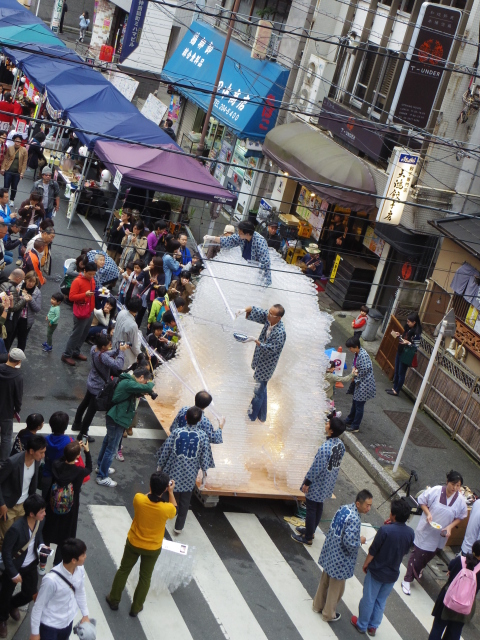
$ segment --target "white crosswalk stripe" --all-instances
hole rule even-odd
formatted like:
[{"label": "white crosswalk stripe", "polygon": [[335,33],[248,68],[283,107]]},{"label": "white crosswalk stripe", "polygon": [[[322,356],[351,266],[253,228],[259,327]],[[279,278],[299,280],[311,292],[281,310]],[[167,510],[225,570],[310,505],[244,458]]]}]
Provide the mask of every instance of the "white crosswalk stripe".
[{"label": "white crosswalk stripe", "polygon": [[[161,613],[161,624],[163,637],[179,640],[193,640],[189,630],[174,600],[168,592],[164,592],[161,597],[148,595],[143,610],[138,617],[148,640],[158,640],[159,611]],[[121,506],[89,505],[89,510],[96,526],[101,535],[116,566],[119,566],[122,558],[126,539],[131,523],[131,518],[126,508]],[[132,597],[136,585],[129,580],[127,584],[128,594]]]},{"label": "white crosswalk stripe", "polygon": [[[194,578],[226,637],[230,640],[244,640],[248,638],[255,638],[255,640],[266,640],[266,637],[231,576],[191,510],[190,510],[185,527],[180,538],[181,542],[196,547],[196,552],[194,570]],[[168,521],[167,528],[173,539],[173,521]]]},{"label": "white crosswalk stripe", "polygon": [[[127,437],[131,439],[154,440],[165,440],[166,436],[165,432],[161,429],[152,429],[134,428],[132,436]],[[96,437],[103,437],[106,433],[106,426],[91,426],[89,429],[89,435]],[[48,424],[45,424],[41,432],[38,433],[41,435],[47,435],[51,434],[51,429]],[[14,426],[14,433],[17,433],[26,426],[25,423],[16,423]],[[77,437],[79,431],[73,431],[69,425],[65,434]]]}]

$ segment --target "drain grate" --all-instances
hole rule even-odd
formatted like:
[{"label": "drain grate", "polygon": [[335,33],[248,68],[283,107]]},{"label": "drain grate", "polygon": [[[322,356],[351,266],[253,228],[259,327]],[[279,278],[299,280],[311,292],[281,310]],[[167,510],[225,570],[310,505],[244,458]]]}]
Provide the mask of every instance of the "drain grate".
[{"label": "drain grate", "polygon": [[[446,448],[429,430],[418,418],[415,418],[409,438],[414,445],[421,447],[425,447],[442,449]],[[384,410],[384,412],[401,431],[405,433],[411,414],[407,412],[394,411]]]}]

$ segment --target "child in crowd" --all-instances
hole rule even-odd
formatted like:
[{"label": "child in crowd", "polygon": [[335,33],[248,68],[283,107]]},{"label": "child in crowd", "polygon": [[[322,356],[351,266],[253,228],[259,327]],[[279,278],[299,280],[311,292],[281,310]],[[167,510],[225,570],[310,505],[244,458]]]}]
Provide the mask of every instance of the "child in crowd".
[{"label": "child in crowd", "polygon": [[118,301],[123,305],[125,304],[125,300],[128,289],[134,276],[134,265],[133,260],[127,263],[125,270],[120,269],[121,273],[121,283],[119,288],[118,297]]},{"label": "child in crowd", "polygon": [[60,305],[64,299],[63,293],[58,292],[51,295],[51,307],[46,317],[47,325],[47,338],[46,342],[42,344],[43,351],[48,352],[52,351],[53,347],[52,340],[53,334],[57,327],[60,315]]},{"label": "child in crowd", "polygon": [[[151,326],[151,332],[148,336],[147,341],[149,345],[152,349],[157,350],[161,355],[167,359],[167,355],[170,344],[174,344],[169,342],[168,338],[162,336],[164,330],[162,322],[153,322]],[[160,363],[158,359],[154,355],[151,358],[152,367],[156,369]]]},{"label": "child in crowd", "polygon": [[162,321],[162,318],[165,312],[169,310],[169,297],[165,286],[161,284],[157,291],[157,296],[153,302],[150,311],[148,318],[147,330],[150,331],[153,323]]},{"label": "child in crowd", "polygon": [[360,313],[352,323],[352,327],[354,330],[354,336],[360,337],[365,329],[367,321],[367,318],[369,309],[366,305],[362,305],[361,308]]},{"label": "child in crowd", "polygon": [[10,456],[12,456],[18,453],[25,451],[29,439],[42,429],[44,424],[44,419],[42,415],[38,413],[33,413],[26,417],[26,428],[19,431],[15,438],[12,449]]},{"label": "child in crowd", "polygon": [[144,267],[143,261],[139,260],[135,260],[133,263],[133,275],[126,293],[126,304],[130,299],[130,298],[140,294],[144,287],[144,282],[148,278],[149,274],[143,271]]}]

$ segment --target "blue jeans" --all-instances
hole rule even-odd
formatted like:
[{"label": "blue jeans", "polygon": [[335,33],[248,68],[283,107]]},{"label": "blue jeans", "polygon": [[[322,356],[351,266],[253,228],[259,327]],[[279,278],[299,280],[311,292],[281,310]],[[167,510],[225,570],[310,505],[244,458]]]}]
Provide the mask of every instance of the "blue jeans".
[{"label": "blue jeans", "polygon": [[394,583],[384,583],[380,582],[373,577],[370,572],[367,572],[364,582],[362,599],[359,604],[359,614],[357,622],[358,628],[364,632],[369,628],[377,629],[381,623],[387,599],[394,587]]},{"label": "blue jeans", "polygon": [[393,387],[394,391],[398,394],[403,386],[407,372],[409,367],[401,362],[401,355],[397,352],[395,360],[395,366],[393,382]]},{"label": "blue jeans", "polygon": [[248,413],[251,421],[255,421],[258,418],[262,422],[266,422],[267,412],[267,382],[258,382],[255,384],[254,395],[249,408]]},{"label": "blue jeans", "polygon": [[354,428],[359,428],[363,417],[364,411],[365,401],[361,401],[353,400],[350,412],[346,419],[347,424],[349,424]]},{"label": "blue jeans", "polygon": [[20,173],[13,173],[9,171],[5,171],[4,178],[4,188],[8,190],[10,189],[10,200],[14,202],[16,195],[19,181],[20,181]]},{"label": "blue jeans", "polygon": [[52,219],[53,215],[53,208],[49,209],[47,209],[46,212],[45,219]]},{"label": "blue jeans", "polygon": [[0,339],[0,354],[4,354],[8,353],[8,352],[5,346],[4,341],[1,337]]},{"label": "blue jeans", "polygon": [[5,251],[4,256],[4,260],[6,265],[8,265],[12,264],[13,260],[13,252],[9,251]]},{"label": "blue jeans", "polygon": [[108,472],[111,464],[118,449],[123,436],[124,427],[121,427],[115,424],[111,418],[107,415],[106,420],[106,428],[107,432],[104,438],[101,449],[98,456],[97,465],[99,469],[98,477],[103,478],[108,477]]}]

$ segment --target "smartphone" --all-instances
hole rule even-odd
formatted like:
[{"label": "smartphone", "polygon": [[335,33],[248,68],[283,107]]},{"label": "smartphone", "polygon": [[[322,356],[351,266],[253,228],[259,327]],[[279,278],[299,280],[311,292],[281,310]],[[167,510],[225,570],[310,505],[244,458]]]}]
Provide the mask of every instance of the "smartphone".
[{"label": "smartphone", "polygon": [[88,436],[84,435],[82,435],[82,441],[85,446],[87,445],[88,441]]}]

